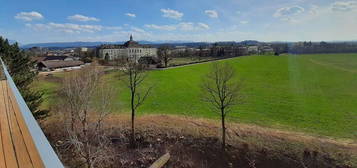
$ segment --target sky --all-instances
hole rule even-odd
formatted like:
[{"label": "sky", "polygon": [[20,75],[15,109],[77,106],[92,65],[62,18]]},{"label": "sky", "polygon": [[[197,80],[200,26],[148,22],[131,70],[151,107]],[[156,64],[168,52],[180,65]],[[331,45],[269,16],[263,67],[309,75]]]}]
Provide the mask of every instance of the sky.
[{"label": "sky", "polygon": [[161,41],[201,41],[205,42],[254,40],[265,41],[334,41],[357,40],[357,0],[32,0],[0,0],[0,36],[17,41],[22,44],[50,42],[101,41],[108,41],[112,42],[128,40],[130,34],[133,34],[134,40]]}]

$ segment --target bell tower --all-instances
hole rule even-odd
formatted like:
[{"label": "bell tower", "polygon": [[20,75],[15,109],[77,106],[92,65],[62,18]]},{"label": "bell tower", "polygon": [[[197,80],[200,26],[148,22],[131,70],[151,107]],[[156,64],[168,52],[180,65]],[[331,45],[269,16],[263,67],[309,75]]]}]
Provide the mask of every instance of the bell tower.
[{"label": "bell tower", "polygon": [[133,41],[133,37],[131,33],[130,37],[130,41]]}]

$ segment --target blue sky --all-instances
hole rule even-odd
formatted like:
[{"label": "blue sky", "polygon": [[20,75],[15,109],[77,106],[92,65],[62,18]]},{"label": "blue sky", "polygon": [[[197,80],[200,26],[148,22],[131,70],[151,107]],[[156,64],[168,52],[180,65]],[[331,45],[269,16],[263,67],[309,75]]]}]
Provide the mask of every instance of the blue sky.
[{"label": "blue sky", "polygon": [[151,41],[166,40],[205,41],[239,41],[251,39],[263,41],[306,41],[357,40],[357,0],[55,0],[1,0],[0,13],[0,35],[22,43],[82,41],[120,41],[127,40],[129,35],[133,33],[135,40],[147,40]]}]

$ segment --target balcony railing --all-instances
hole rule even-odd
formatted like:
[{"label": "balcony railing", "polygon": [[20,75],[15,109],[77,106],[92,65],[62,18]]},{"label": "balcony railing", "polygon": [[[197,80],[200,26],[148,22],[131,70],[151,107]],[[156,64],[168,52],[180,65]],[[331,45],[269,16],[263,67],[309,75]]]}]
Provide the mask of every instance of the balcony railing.
[{"label": "balcony railing", "polygon": [[36,168],[40,167],[53,168],[64,168],[64,167],[57,155],[48,141],[42,130],[33,116],[16,86],[3,61],[0,59],[0,100],[0,163],[0,167],[5,167],[10,168],[21,167],[28,168],[32,167]]}]

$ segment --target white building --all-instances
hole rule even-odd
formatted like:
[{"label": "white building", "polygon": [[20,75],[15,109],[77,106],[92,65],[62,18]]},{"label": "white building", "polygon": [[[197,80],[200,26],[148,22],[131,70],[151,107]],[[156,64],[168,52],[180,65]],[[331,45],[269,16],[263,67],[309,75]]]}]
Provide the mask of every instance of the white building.
[{"label": "white building", "polygon": [[254,54],[258,53],[259,49],[258,51],[259,47],[257,46],[248,46],[247,51],[248,49],[248,53],[253,54]]},{"label": "white building", "polygon": [[99,49],[99,57],[105,59],[105,60],[124,59],[128,58],[134,60],[134,58],[137,62],[141,57],[157,57],[157,48],[155,48],[145,45],[140,45],[138,42],[134,41],[132,36],[130,36],[130,40],[125,43],[122,45],[102,45]]},{"label": "white building", "polygon": [[84,47],[80,47],[79,50],[81,52],[88,52],[88,48]]}]

